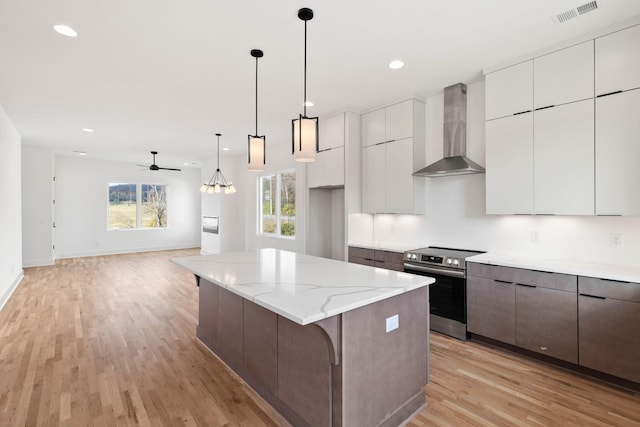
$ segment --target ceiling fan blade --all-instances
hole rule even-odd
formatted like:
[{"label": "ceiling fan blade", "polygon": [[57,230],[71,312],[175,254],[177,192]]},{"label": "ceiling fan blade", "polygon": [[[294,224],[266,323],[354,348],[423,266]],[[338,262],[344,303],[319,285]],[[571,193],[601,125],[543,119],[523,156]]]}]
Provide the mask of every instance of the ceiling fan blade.
[{"label": "ceiling fan blade", "polygon": [[166,170],[177,171],[181,171],[181,169],[175,168],[170,168],[158,167],[159,170]]},{"label": "ceiling fan blade", "polygon": [[143,167],[148,169],[150,167],[147,165],[137,164],[138,167]]}]

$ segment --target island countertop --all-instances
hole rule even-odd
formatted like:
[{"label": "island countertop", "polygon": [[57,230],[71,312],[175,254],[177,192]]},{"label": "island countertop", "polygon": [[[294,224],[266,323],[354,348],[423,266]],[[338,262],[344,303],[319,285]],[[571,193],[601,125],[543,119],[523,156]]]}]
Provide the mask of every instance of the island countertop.
[{"label": "island countertop", "polygon": [[207,280],[299,324],[304,325],[327,318],[434,283],[433,278],[343,262],[276,249],[268,248],[254,251],[232,252],[218,254],[176,258],[170,259],[174,263]]}]

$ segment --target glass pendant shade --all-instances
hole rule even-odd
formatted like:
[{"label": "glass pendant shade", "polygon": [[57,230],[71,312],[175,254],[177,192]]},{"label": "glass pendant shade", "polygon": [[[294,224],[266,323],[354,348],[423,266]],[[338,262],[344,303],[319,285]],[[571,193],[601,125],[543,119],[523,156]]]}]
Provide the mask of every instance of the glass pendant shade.
[{"label": "glass pendant shade", "polygon": [[311,118],[300,115],[298,119],[292,120],[292,152],[294,155],[294,159],[299,162],[311,162],[315,161],[318,148],[318,117],[311,117]]},{"label": "glass pendant shade", "polygon": [[256,136],[248,135],[248,171],[255,172],[261,172],[265,170],[266,158],[265,156],[266,138],[265,136]]}]

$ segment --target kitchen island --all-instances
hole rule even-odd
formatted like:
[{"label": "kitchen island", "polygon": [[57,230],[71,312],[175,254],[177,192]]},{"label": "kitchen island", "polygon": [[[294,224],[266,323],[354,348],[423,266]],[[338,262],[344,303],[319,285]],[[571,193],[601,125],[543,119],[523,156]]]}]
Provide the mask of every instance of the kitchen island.
[{"label": "kitchen island", "polygon": [[425,405],[424,387],[428,380],[428,287],[435,279],[272,249],[256,250],[171,259],[177,264],[194,273],[199,287],[199,323],[196,336],[267,401],[295,426],[397,426]]}]

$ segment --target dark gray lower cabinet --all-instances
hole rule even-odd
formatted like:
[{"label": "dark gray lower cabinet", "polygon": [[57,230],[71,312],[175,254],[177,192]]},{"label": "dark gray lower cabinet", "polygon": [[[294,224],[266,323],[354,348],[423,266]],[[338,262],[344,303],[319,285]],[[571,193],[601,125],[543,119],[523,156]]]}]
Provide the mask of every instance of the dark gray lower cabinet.
[{"label": "dark gray lower cabinet", "polygon": [[520,284],[516,284],[516,345],[523,348],[553,357],[578,364],[577,305],[576,293]]},{"label": "dark gray lower cabinet", "polygon": [[515,287],[513,283],[481,277],[469,276],[467,280],[467,331],[510,344],[515,344]]},{"label": "dark gray lower cabinet", "polygon": [[622,282],[584,277],[579,277],[579,355],[580,365],[632,381],[640,383],[640,297],[640,283]]},{"label": "dark gray lower cabinet", "polygon": [[574,363],[578,362],[577,297],[577,276],[515,268],[473,263],[467,265],[467,305],[468,331],[486,337],[560,359]]}]

